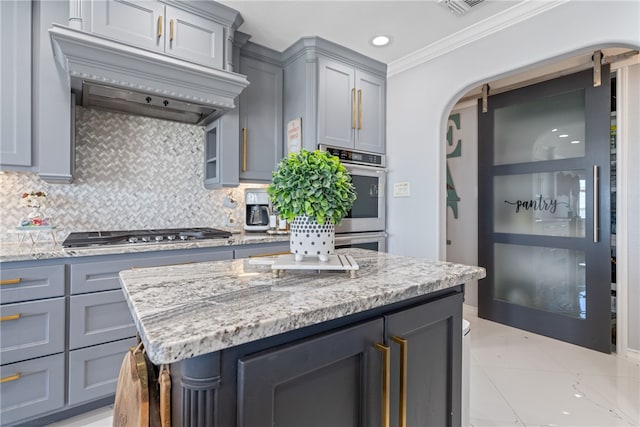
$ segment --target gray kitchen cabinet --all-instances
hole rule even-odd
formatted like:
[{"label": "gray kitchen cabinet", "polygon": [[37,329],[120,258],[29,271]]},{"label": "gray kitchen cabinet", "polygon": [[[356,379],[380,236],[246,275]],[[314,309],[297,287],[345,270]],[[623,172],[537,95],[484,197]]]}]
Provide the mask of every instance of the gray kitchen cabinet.
[{"label": "gray kitchen cabinet", "polygon": [[31,109],[32,102],[31,95],[31,28],[32,2],[15,0],[2,0],[0,4],[0,76],[0,98],[2,102],[2,114],[0,118],[0,165],[3,169],[7,166],[28,167],[32,166]]},{"label": "gray kitchen cabinet", "polygon": [[219,23],[198,14],[156,1],[92,0],[87,8],[88,30],[135,46],[159,52],[207,66],[220,69],[224,68],[224,27]]},{"label": "gray kitchen cabinet", "polygon": [[268,419],[270,424],[282,427],[369,426],[380,425],[381,387],[382,380],[381,376],[382,358],[374,347],[375,342],[381,342],[384,331],[384,323],[381,318],[362,324],[244,358],[238,360],[238,427],[263,427]]},{"label": "gray kitchen cabinet", "polygon": [[315,150],[318,144],[322,144],[377,153],[385,153],[386,87],[386,65],[351,50],[317,37],[307,37],[300,40],[283,52],[283,58],[285,74],[284,85],[284,123],[296,118],[302,118],[302,147],[308,150]]},{"label": "gray kitchen cabinet", "polygon": [[9,304],[3,304],[0,308],[0,332],[2,337],[0,341],[0,359],[2,364],[10,363],[42,356],[63,352],[65,345],[65,331],[63,326],[65,322],[65,301],[64,297],[50,299]]},{"label": "gray kitchen cabinet", "polygon": [[385,120],[386,88],[385,79],[363,71],[346,64],[325,58],[321,56],[318,61],[318,143],[334,146],[379,153],[385,153]]},{"label": "gray kitchen cabinet", "polygon": [[53,355],[0,366],[0,396],[0,425],[6,426],[24,419],[47,413],[63,407],[65,402],[64,387],[65,358],[63,353]]},{"label": "gray kitchen cabinet", "polygon": [[237,148],[238,134],[238,113],[236,109],[227,113],[222,117],[213,122],[205,128],[204,137],[204,188],[216,188],[234,186],[238,186],[239,182],[239,173],[238,160],[239,156]]},{"label": "gray kitchen cabinet", "polygon": [[[276,425],[313,427],[336,426],[358,427],[379,425],[436,426],[459,426],[461,422],[462,320],[463,287],[450,290],[300,329],[172,364],[172,380],[183,384],[172,391],[174,398],[188,395],[194,403],[205,391],[199,385],[209,384],[206,393],[214,399],[209,406],[217,409],[212,413],[203,414],[204,420],[211,423],[197,425],[234,425],[243,427]],[[195,408],[175,401],[172,411],[186,423]]]},{"label": "gray kitchen cabinet", "polygon": [[122,291],[118,290],[107,291],[88,294],[70,296],[69,321],[69,349],[73,350],[79,348],[135,336],[136,330],[135,325]]},{"label": "gray kitchen cabinet", "polygon": [[121,289],[118,273],[123,270],[134,268],[139,268],[199,262],[214,261],[233,258],[233,250],[225,247],[212,251],[203,251],[192,253],[175,253],[170,254],[163,252],[159,255],[142,254],[136,257],[124,256],[108,256],[99,261],[82,262],[75,263],[70,266],[70,284],[71,294],[77,294],[117,289]]},{"label": "gray kitchen cabinet", "polygon": [[33,300],[62,296],[65,294],[65,268],[63,264],[38,267],[14,268],[7,268],[3,267],[0,271],[0,303],[5,304],[22,301]]},{"label": "gray kitchen cabinet", "polygon": [[289,241],[278,243],[264,244],[248,245],[248,247],[240,247],[234,250],[234,259],[253,257],[254,256],[260,256],[277,255],[285,253],[290,253],[290,244]]},{"label": "gray kitchen cabinet", "polygon": [[270,62],[265,52],[270,50],[248,43],[241,49],[240,60],[240,73],[246,75],[250,84],[241,94],[239,98],[240,142],[240,170],[239,177],[241,181],[258,182],[271,182],[272,174],[283,154],[283,124],[282,120],[283,96],[283,68],[276,62]]},{"label": "gray kitchen cabinet", "polygon": [[68,405],[75,405],[94,400],[115,393],[120,369],[124,355],[130,347],[137,345],[137,339],[132,338],[71,351],[69,352],[68,395]]},{"label": "gray kitchen cabinet", "polygon": [[[385,316],[386,340],[391,349],[391,387],[390,416],[391,420],[400,420],[399,409],[403,406],[400,379],[404,375],[406,379],[405,394],[406,426],[458,426],[461,422],[461,388],[462,344],[461,339],[463,294],[458,294]],[[406,362],[403,358],[401,350],[404,344],[406,353]]]}]

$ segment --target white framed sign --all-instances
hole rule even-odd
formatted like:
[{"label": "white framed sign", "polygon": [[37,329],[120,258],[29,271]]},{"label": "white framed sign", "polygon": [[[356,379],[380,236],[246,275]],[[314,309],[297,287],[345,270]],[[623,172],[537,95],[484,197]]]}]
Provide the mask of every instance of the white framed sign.
[{"label": "white framed sign", "polygon": [[301,121],[301,118],[297,118],[288,122],[287,127],[287,145],[288,153],[296,153],[300,151],[302,146]]}]

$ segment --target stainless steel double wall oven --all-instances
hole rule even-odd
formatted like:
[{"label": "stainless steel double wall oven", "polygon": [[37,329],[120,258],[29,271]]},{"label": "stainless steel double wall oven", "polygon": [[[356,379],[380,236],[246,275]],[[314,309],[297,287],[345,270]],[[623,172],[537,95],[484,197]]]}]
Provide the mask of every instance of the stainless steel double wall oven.
[{"label": "stainless steel double wall oven", "polygon": [[382,251],[386,251],[386,235],[385,231],[386,223],[385,213],[386,209],[385,193],[386,183],[386,157],[382,154],[357,151],[341,148],[320,145],[319,148],[339,157],[342,164],[346,167],[350,174],[355,187],[357,198],[352,208],[339,226],[336,227],[336,247],[360,247]]}]

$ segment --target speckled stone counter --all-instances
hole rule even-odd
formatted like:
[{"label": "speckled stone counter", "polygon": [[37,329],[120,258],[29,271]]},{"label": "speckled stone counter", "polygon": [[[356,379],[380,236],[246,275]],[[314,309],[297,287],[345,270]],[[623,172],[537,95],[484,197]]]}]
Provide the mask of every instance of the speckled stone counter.
[{"label": "speckled stone counter", "polygon": [[39,242],[32,244],[26,241],[19,245],[13,242],[0,242],[0,263],[8,262],[81,257],[107,255],[161,251],[228,246],[238,246],[252,244],[282,242],[288,242],[289,235],[270,235],[266,233],[234,233],[229,239],[216,239],[192,240],[181,242],[171,242],[157,244],[147,243],[81,248],[64,248],[59,244],[48,241]]},{"label": "speckled stone counter", "polygon": [[360,266],[356,279],[343,272],[318,273],[314,272],[287,271],[282,277],[273,277],[270,266],[255,264],[250,259],[139,269],[120,272],[120,280],[137,327],[151,361],[157,364],[172,363],[297,329],[436,292],[485,276],[484,268],[415,258],[357,249],[344,249],[337,252],[351,254]]}]

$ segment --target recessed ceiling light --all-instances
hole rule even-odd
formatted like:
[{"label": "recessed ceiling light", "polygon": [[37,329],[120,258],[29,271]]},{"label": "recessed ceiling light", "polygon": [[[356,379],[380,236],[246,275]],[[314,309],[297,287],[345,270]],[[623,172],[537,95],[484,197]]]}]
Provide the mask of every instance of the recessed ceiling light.
[{"label": "recessed ceiling light", "polygon": [[387,36],[383,35],[379,35],[372,38],[371,42],[374,46],[378,46],[380,47],[388,45],[390,42],[390,38]]},{"label": "recessed ceiling light", "polygon": [[559,131],[557,130],[559,129],[555,128],[550,131],[554,132]]},{"label": "recessed ceiling light", "polygon": [[573,140],[572,139],[571,144],[578,144],[582,141],[577,140]]},{"label": "recessed ceiling light", "polygon": [[570,135],[566,134],[562,134],[558,136],[561,138],[566,138]]}]

